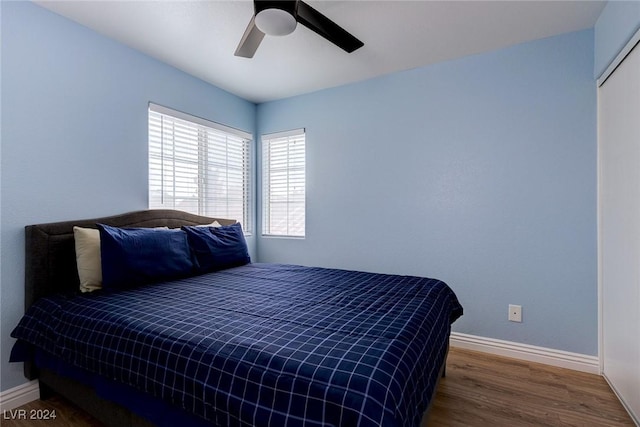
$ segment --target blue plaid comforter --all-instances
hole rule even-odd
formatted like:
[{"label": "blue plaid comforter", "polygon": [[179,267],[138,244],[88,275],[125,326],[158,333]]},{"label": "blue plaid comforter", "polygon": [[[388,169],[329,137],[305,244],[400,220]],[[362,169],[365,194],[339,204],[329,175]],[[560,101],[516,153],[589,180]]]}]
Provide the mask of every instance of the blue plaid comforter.
[{"label": "blue plaid comforter", "polygon": [[418,426],[434,390],[446,352],[450,325],[463,311],[451,289],[441,281],[424,278],[273,264],[253,264],[185,279],[112,292],[103,291],[72,297],[57,296],[41,299],[29,309],[11,336],[37,347],[73,366],[122,382],[222,426]]}]

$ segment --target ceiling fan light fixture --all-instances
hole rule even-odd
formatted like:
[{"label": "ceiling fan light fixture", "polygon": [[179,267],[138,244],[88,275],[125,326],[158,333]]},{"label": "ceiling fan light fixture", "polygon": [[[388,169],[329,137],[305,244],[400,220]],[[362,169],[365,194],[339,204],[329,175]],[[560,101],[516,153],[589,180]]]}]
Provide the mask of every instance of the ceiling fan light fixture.
[{"label": "ceiling fan light fixture", "polygon": [[277,36],[282,36],[290,34],[294,31],[297,25],[297,21],[293,15],[287,11],[277,8],[267,8],[257,13],[255,17],[255,23],[259,30],[268,35]]}]

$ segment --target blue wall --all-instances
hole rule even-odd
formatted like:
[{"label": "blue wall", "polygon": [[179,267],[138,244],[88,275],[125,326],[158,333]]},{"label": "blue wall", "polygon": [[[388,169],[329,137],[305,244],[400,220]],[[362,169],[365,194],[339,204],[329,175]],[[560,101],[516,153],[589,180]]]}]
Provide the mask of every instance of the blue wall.
[{"label": "blue wall", "polygon": [[147,208],[147,103],[151,101],[251,132],[255,125],[255,105],[148,57],[28,2],[2,2],[2,67],[1,250],[1,353],[0,362],[2,391],[24,382],[21,364],[8,364],[8,355],[13,341],[8,335],[23,313],[24,283],[24,225],[35,223],[100,216]]},{"label": "blue wall", "polygon": [[632,1],[609,1],[601,13],[595,25],[595,49],[594,76],[597,78],[601,75],[626,44],[640,27],[640,1],[634,0]]},{"label": "blue wall", "polygon": [[[303,127],[307,130],[307,223],[305,240],[258,238],[259,261],[293,263],[435,277],[445,280],[457,293],[465,307],[465,316],[454,325],[454,331],[592,355],[597,355],[596,126],[596,89],[593,77],[593,31],[589,30],[536,41],[487,53],[258,106],[258,129],[261,134]],[[523,305],[522,324],[507,321],[508,303]]]}]

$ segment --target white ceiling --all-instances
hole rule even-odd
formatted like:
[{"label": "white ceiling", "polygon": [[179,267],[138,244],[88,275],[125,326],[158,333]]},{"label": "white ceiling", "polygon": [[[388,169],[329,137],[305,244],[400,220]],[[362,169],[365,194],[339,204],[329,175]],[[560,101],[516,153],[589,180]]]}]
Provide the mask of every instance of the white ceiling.
[{"label": "white ceiling", "polygon": [[253,2],[248,0],[206,1],[90,1],[35,1],[40,5],[164,62],[248,100],[258,103],[292,96],[363,80],[390,73],[493,50],[523,42],[593,27],[604,5],[605,1],[370,1],[366,0],[332,1],[307,0],[308,3],[364,42],[364,47],[349,55],[300,24],[291,35],[280,37],[266,36],[253,59],[235,57],[234,52],[253,13]]}]

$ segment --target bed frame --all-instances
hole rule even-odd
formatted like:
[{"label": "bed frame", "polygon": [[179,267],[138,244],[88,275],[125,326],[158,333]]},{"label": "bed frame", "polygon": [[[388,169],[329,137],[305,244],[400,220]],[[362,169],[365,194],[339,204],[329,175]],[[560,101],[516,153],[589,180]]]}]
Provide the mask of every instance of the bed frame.
[{"label": "bed frame", "polygon": [[[203,225],[217,221],[222,225],[234,224],[235,220],[205,217],[174,210],[144,210],[99,218],[31,225],[25,227],[26,238],[25,245],[25,309],[29,308],[37,299],[59,293],[79,293],[79,281],[77,270],[73,226],[96,228],[96,222],[118,227],[163,227],[176,228],[185,225]],[[29,380],[39,379],[40,399],[45,399],[54,394],[60,395],[77,405],[107,426],[120,427],[153,426],[150,422],[120,405],[99,397],[93,389],[77,381],[67,378],[47,369],[39,369],[32,363],[24,362],[24,374]],[[429,410],[427,409],[420,426],[427,425]],[[445,363],[440,368],[442,378],[445,373]]]}]

